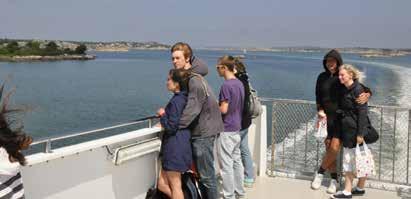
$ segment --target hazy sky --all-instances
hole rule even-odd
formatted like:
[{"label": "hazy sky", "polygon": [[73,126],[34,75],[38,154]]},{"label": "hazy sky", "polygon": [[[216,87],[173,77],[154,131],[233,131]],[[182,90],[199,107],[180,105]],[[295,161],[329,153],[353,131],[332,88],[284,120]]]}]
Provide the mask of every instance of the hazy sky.
[{"label": "hazy sky", "polygon": [[237,0],[97,0],[0,0],[0,38],[28,38],[74,40],[109,41],[117,40],[136,41],[156,41],[169,44],[179,41],[187,41],[195,47],[224,46],[262,47],[285,46],[364,47],[411,48],[411,0],[294,0],[251,0],[245,1]]}]

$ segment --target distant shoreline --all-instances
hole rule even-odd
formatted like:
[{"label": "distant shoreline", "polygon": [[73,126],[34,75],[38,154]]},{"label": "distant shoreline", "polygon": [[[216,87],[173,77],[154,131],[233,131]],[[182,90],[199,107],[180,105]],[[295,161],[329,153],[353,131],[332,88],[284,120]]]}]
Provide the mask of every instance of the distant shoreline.
[{"label": "distant shoreline", "polygon": [[82,60],[84,61],[89,60],[93,60],[97,57],[94,55],[68,55],[48,56],[38,56],[34,55],[30,56],[8,56],[0,55],[0,61],[13,62],[23,62],[42,61],[55,61],[74,60]]},{"label": "distant shoreline", "polygon": [[[336,48],[340,53],[355,54],[363,58],[380,58],[395,57],[406,56],[411,55],[411,49],[394,49],[372,48]],[[283,52],[287,53],[325,53],[333,48],[320,48],[312,47],[314,48],[306,47],[308,48],[302,47],[293,47],[271,48],[241,48],[198,48],[202,50],[229,51],[237,51],[260,52],[275,52],[279,53]]]}]

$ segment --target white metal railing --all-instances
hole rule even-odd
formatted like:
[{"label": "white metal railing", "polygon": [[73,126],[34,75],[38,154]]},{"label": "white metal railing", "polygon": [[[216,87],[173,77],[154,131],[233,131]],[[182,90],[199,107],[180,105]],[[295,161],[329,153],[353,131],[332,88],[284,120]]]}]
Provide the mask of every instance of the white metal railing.
[{"label": "white metal railing", "polygon": [[31,145],[32,146],[43,144],[43,152],[46,153],[51,153],[52,149],[52,143],[56,141],[65,140],[76,137],[81,137],[87,135],[93,134],[110,130],[128,126],[144,123],[148,122],[148,127],[150,128],[152,127],[153,119],[158,118],[158,116],[148,116],[150,117],[146,117],[139,119],[135,120],[125,123],[107,127],[97,129],[88,131],[73,133],[57,136],[45,138],[38,140],[34,141]]}]

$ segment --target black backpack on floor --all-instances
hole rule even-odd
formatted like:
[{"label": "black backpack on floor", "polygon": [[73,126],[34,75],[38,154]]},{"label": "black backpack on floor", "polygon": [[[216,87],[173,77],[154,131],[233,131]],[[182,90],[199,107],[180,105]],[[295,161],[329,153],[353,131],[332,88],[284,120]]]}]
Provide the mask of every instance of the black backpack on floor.
[{"label": "black backpack on floor", "polygon": [[186,172],[182,174],[182,189],[184,194],[184,198],[187,199],[201,199],[201,195],[200,192],[198,185],[198,183],[196,178],[192,172]]}]

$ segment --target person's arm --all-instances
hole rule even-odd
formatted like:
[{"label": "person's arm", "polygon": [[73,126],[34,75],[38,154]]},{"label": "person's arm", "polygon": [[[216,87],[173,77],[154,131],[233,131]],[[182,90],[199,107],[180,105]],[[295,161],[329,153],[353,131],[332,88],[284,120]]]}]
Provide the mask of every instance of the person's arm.
[{"label": "person's arm", "polygon": [[231,95],[230,88],[228,88],[224,83],[221,87],[219,97],[219,105],[220,111],[223,115],[227,113],[228,111],[229,103],[231,100]]},{"label": "person's arm", "polygon": [[169,133],[173,133],[177,131],[178,130],[179,120],[179,112],[177,103],[172,101],[167,106],[165,110],[165,114],[162,115],[160,119],[160,122],[163,128]]},{"label": "person's arm", "polygon": [[323,109],[321,101],[321,94],[320,89],[321,79],[320,81],[321,77],[321,74],[320,74],[317,79],[316,84],[315,93],[316,99],[317,111],[318,111],[322,110],[323,112]]},{"label": "person's arm", "polygon": [[229,104],[228,101],[224,101],[220,102],[220,107],[219,105],[220,111],[222,114],[226,114],[228,112],[228,108]]},{"label": "person's arm", "polygon": [[323,108],[321,98],[320,83],[321,85],[321,74],[320,74],[317,79],[315,93],[316,97],[317,113],[318,118],[316,126],[319,127],[319,123],[321,119],[322,120],[326,118],[326,115]]},{"label": "person's arm", "polygon": [[202,107],[205,102],[207,98],[206,94],[203,87],[201,80],[197,77],[192,77],[189,82],[189,86],[188,99],[187,103],[183,111],[183,113],[180,119],[179,124],[179,129],[188,128],[189,126],[196,118],[200,113],[202,109]]},{"label": "person's arm", "polygon": [[[357,128],[358,126],[357,135],[357,141],[358,143],[362,143],[364,136],[367,131],[368,123],[368,103],[362,104],[356,102],[355,104],[355,108],[357,113]],[[357,92],[355,96],[357,96],[356,97],[360,95],[360,93],[363,93],[362,89],[361,91]]]},{"label": "person's arm", "polygon": [[361,85],[363,88],[363,92],[356,98],[356,102],[360,104],[363,104],[368,103],[369,99],[372,95],[372,90],[368,87],[364,86],[366,85],[361,84]]}]

